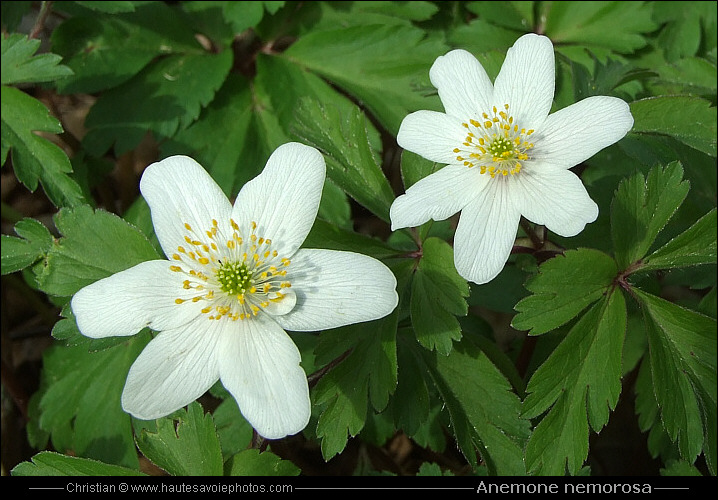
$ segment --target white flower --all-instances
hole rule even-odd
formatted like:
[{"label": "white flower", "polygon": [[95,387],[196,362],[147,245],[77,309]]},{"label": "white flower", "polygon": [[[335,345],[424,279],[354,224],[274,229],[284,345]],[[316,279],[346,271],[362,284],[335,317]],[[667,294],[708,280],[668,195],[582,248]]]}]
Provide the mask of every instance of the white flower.
[{"label": "white flower", "polygon": [[307,378],[300,364],[300,353],[286,331],[315,331],[380,318],[391,312],[398,302],[395,277],[385,265],[370,257],[349,252],[299,248],[315,221],[325,178],[325,161],[316,149],[293,142],[278,148],[271,156],[263,172],[243,187],[233,205],[202,167],[189,157],[174,156],[148,166],[141,179],[140,190],[150,207],[156,235],[169,260],[148,261],[87,286],[74,295],[71,305],[81,333],[92,338],[133,335],[146,326],[158,332],[131,367],[122,396],[122,409],[141,420],[160,418],[196,400],[219,379],[237,402],[242,413],[259,434],[271,440],[300,432],[307,424],[311,413]]},{"label": "white flower", "polygon": [[580,179],[569,169],[622,138],[634,123],[628,105],[620,99],[604,96],[590,97],[550,115],[555,83],[553,46],[548,38],[532,34],[521,36],[508,52],[504,63],[493,85],[478,60],[465,50],[454,50],[436,60],[430,71],[430,78],[445,108],[445,113],[422,110],[408,115],[402,122],[397,140],[400,147],[447,166],[416,183],[393,202],[390,213],[393,230],[421,225],[430,219],[443,220],[461,211],[454,239],[455,267],[464,278],[479,284],[488,282],[501,271],[510,254],[521,216],[564,237],[576,235],[597,218],[598,208],[588,195]]}]

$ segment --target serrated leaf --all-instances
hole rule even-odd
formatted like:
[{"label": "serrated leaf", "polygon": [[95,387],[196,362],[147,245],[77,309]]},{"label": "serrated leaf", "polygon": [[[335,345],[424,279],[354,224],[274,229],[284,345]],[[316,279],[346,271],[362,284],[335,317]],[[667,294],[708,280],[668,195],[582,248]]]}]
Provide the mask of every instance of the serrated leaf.
[{"label": "serrated leaf", "polygon": [[115,215],[101,210],[94,211],[88,206],[80,206],[75,209],[63,209],[55,217],[55,225],[62,236],[47,254],[45,265],[39,272],[37,279],[40,288],[49,295],[70,296],[86,285],[117,272],[127,269],[141,262],[158,258],[156,251],[146,237],[135,228]]},{"label": "serrated leaf", "polygon": [[[163,156],[178,154],[187,154],[203,165],[228,196],[236,194],[243,184],[258,174],[269,155],[270,145],[262,148],[252,143],[255,138],[252,95],[247,81],[239,75],[230,74],[209,105],[205,108],[197,121],[160,146]],[[255,155],[248,152],[252,147],[258,150]],[[222,135],[216,132],[221,129]]]},{"label": "serrated leaf", "polygon": [[689,96],[661,96],[646,98],[630,103],[630,109],[634,119],[633,134],[653,134],[670,136],[687,145],[711,156],[716,157],[718,153],[716,134],[718,129],[716,123],[716,108],[708,101],[699,97]]},{"label": "serrated leaf", "polygon": [[701,218],[691,227],[645,258],[640,270],[644,271],[648,270],[665,269],[703,264],[715,263],[718,252],[717,237],[717,213],[715,209]]},{"label": "serrated leaf", "polygon": [[423,374],[423,367],[411,353],[409,344],[417,342],[413,339],[407,340],[409,336],[414,337],[413,331],[403,336],[400,329],[397,339],[397,358],[399,367],[396,390],[390,402],[390,407],[394,420],[396,428],[402,430],[410,437],[419,431],[421,425],[428,420],[430,403],[428,389]]},{"label": "serrated leaf", "polygon": [[652,19],[652,5],[641,2],[555,2],[544,7],[544,33],[557,45],[577,44],[607,49],[624,54],[629,54],[646,45],[646,40],[643,35],[654,31],[657,26]]},{"label": "serrated leaf", "polygon": [[527,471],[542,475],[563,475],[567,469],[572,476],[579,471],[588,454],[588,437],[589,427],[598,432],[608,421],[609,411],[615,408],[621,391],[621,359],[626,323],[626,306],[622,293],[615,291],[589,309],[574,326],[548,359],[534,373],[526,388],[528,395],[523,404],[523,418],[535,418],[551,408],[535,429],[526,448],[526,459]]},{"label": "serrated leaf", "polygon": [[53,237],[47,228],[37,220],[29,218],[25,218],[15,225],[15,232],[22,238],[18,238],[2,234],[1,274],[4,275],[26,268],[44,256],[45,253],[50,250],[53,242]]},{"label": "serrated leaf", "polygon": [[301,470],[289,460],[284,460],[272,453],[267,451],[261,453],[255,449],[249,449],[236,454],[232,457],[228,463],[228,476],[295,476],[300,474]]},{"label": "serrated leaf", "polygon": [[31,461],[23,462],[14,467],[11,472],[11,476],[144,476],[146,475],[136,470],[109,464],[94,460],[64,455],[55,452],[43,451],[33,456]]},{"label": "serrated leaf", "polygon": [[354,199],[385,221],[389,221],[389,209],[394,198],[394,194],[377,160],[369,140],[366,116],[355,106],[348,115],[342,115],[338,109],[332,106],[326,106],[312,99],[303,99],[297,111],[297,125],[293,133],[308,144],[320,150],[325,156],[328,177]]},{"label": "serrated leaf", "polygon": [[[58,83],[58,90],[63,93],[93,93],[120,85],[138,73],[154,59],[163,55],[177,53],[201,53],[201,47],[194,37],[191,29],[173,8],[161,2],[147,2],[123,14],[106,15],[102,13],[97,14],[72,16],[53,31],[51,38],[53,49],[64,58],[64,62],[74,71],[74,75]],[[109,2],[96,2],[105,6]],[[107,11],[107,6],[97,8]]]},{"label": "serrated leaf", "polygon": [[591,249],[568,250],[563,256],[559,255],[547,261],[540,266],[538,274],[529,278],[525,287],[534,294],[524,298],[514,306],[518,313],[512,320],[512,327],[521,330],[530,330],[531,336],[545,333],[566,323],[575,317],[589,305],[602,297],[613,282],[618,273],[615,262],[604,253]]},{"label": "serrated leaf", "polygon": [[210,413],[205,414],[200,404],[195,401],[189,405],[174,418],[166,417],[156,421],[157,425],[156,432],[151,432],[144,428],[136,438],[137,446],[143,454],[156,465],[172,475],[179,476],[221,476],[223,472],[223,463],[219,440],[216,433],[213,419]]},{"label": "serrated leaf", "polygon": [[139,466],[133,439],[130,416],[123,411],[120,405],[120,398],[130,366],[149,340],[149,335],[138,335],[113,348],[97,352],[88,352],[87,347],[64,347],[56,346],[44,352],[44,373],[47,389],[41,399],[39,424],[41,428],[51,433],[55,447],[72,449],[79,456],[93,458],[108,463],[135,468]]},{"label": "serrated leaf", "polygon": [[674,162],[663,168],[659,166],[652,169],[645,180],[641,172],[623,181],[619,185],[611,205],[611,232],[616,260],[620,269],[625,269],[646,255],[657,236],[683,202],[689,190],[689,183],[683,180],[683,169],[679,162]]},{"label": "serrated leaf", "polygon": [[451,418],[451,429],[463,454],[472,465],[476,466],[475,447],[491,473],[499,475],[524,475],[523,447],[529,435],[530,421],[520,419],[520,401],[505,378],[479,349],[469,341],[457,343],[449,356],[440,356],[425,350],[415,349],[415,353],[422,359],[429,376],[435,384]]},{"label": "serrated leaf", "polygon": [[[716,384],[716,320],[689,310],[639,290],[633,289],[643,308],[650,351],[651,372],[655,394],[663,424],[672,440],[677,442],[683,459],[693,462],[704,446],[704,439],[711,428],[715,429],[715,412],[705,411],[716,406]],[[711,421],[706,421],[706,417],[711,417]]]},{"label": "serrated leaf", "polygon": [[428,349],[447,355],[451,350],[453,340],[461,339],[461,329],[456,315],[465,316],[469,310],[465,299],[469,294],[469,285],[457,272],[453,264],[453,250],[449,244],[437,238],[431,237],[424,242],[422,255],[412,282],[410,307],[412,324],[419,342]]},{"label": "serrated leaf", "polygon": [[173,136],[179,130],[187,127],[198,118],[202,107],[207,106],[223,83],[231,67],[233,58],[231,51],[225,51],[218,54],[186,54],[170,55],[147,67],[129,81],[102,94],[90,110],[85,122],[89,130],[82,143],[91,155],[102,156],[112,145],[118,155],[136,147],[150,130],[160,140]]},{"label": "serrated leaf", "polygon": [[292,45],[282,56],[318,74],[336,84],[361,101],[391,133],[397,133],[401,122],[408,112],[420,109],[439,109],[438,96],[428,100],[416,89],[428,85],[428,70],[436,58],[449,50],[438,38],[427,38],[424,31],[409,25],[396,25],[376,24],[321,31],[312,31]]},{"label": "serrated leaf", "polygon": [[654,4],[654,20],[659,23],[666,23],[657,36],[657,40],[668,61],[674,61],[682,57],[695,55],[700,48],[702,35],[701,28],[702,23],[711,24],[711,16],[715,25],[715,11],[709,2],[692,2],[688,4],[683,4],[679,2],[659,2]]},{"label": "serrated leaf", "polygon": [[394,392],[397,382],[396,332],[397,314],[396,310],[392,314],[370,323],[364,323],[322,332],[316,351],[317,364],[327,363],[343,355],[348,349],[352,351],[339,364],[321,378],[313,392],[314,405],[327,405],[317,423],[317,436],[322,439],[321,450],[326,461],[343,450],[350,436],[356,436],[364,426],[367,417],[368,399],[375,410],[382,411],[388,403],[390,394]]},{"label": "serrated leaf", "polygon": [[41,43],[39,39],[28,39],[26,35],[15,33],[7,37],[2,37],[0,50],[1,56],[0,82],[4,85],[35,82],[47,82],[56,80],[73,74],[71,69],[58,63],[63,59],[59,55],[48,53],[34,56]]},{"label": "serrated leaf", "polygon": [[0,89],[0,114],[2,118],[2,161],[5,162],[9,151],[12,155],[12,162],[15,174],[20,181],[31,191],[36,190],[39,181],[50,200],[58,207],[78,205],[84,201],[79,185],[67,175],[73,171],[70,162],[64,151],[56,145],[33,132],[61,133],[63,129],[58,121],[49,115],[48,109],[40,102],[15,88],[3,86]]}]

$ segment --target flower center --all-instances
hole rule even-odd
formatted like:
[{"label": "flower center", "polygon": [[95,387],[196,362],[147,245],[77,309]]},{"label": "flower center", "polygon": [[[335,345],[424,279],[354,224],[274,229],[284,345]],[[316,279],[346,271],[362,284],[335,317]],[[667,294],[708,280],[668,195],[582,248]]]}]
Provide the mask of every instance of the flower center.
[{"label": "flower center", "polygon": [[291,284],[286,278],[289,259],[280,257],[277,250],[272,249],[272,241],[256,235],[257,224],[252,222],[248,237],[240,229],[236,222],[230,218],[229,224],[224,231],[217,221],[213,219],[209,230],[197,232],[188,223],[183,224],[188,233],[184,237],[187,246],[179,246],[171,258],[183,265],[171,265],[169,270],[186,275],[182,288],[188,291],[183,297],[175,299],[176,304],[203,302],[202,314],[207,314],[212,321],[226,318],[237,320],[249,319],[263,310],[271,310],[286,298]]},{"label": "flower center", "polygon": [[218,282],[222,291],[229,295],[236,295],[241,293],[245,293],[251,284],[252,273],[244,263],[234,262],[228,262],[221,265],[214,270]]},{"label": "flower center", "polygon": [[518,174],[522,167],[522,162],[530,158],[528,152],[535,145],[528,140],[534,131],[521,128],[515,122],[514,117],[508,114],[509,104],[504,104],[504,110],[500,111],[494,106],[492,117],[486,113],[482,113],[482,121],[472,119],[467,123],[461,124],[468,130],[467,135],[461,147],[454,148],[453,152],[457,154],[456,159],[469,168],[478,166],[481,174],[489,174],[492,178],[499,174],[503,176]]}]

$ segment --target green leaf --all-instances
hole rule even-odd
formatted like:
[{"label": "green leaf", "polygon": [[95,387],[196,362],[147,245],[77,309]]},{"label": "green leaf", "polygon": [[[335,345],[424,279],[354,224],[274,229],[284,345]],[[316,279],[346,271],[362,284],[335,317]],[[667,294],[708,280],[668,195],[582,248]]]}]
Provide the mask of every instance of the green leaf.
[{"label": "green leaf", "polygon": [[693,2],[686,4],[679,2],[655,2],[654,7],[654,13],[653,17],[656,22],[665,24],[658,34],[657,43],[662,50],[667,60],[674,61],[682,57],[695,55],[700,48],[702,35],[701,24],[711,24],[711,19],[715,25],[715,11],[709,2]]},{"label": "green leaf", "polygon": [[[252,97],[248,82],[240,75],[230,74],[209,105],[202,112],[199,119],[188,127],[178,132],[172,139],[165,142],[161,147],[162,155],[187,154],[203,165],[228,196],[236,194],[242,185],[259,173],[271,151],[269,147],[256,154],[250,154],[248,150],[255,135]],[[221,129],[222,135],[216,132]]]},{"label": "green leaf", "polygon": [[[64,62],[74,71],[74,75],[58,83],[58,90],[63,93],[92,93],[118,86],[130,79],[156,58],[163,55],[181,53],[201,53],[201,48],[190,28],[173,8],[162,2],[147,2],[124,14],[107,15],[92,13],[70,17],[53,31],[51,38],[53,50],[64,57]],[[96,2],[104,5],[108,2]]]},{"label": "green leaf", "polygon": [[228,463],[228,476],[297,476],[302,471],[289,460],[284,460],[270,452],[266,451],[261,453],[255,449],[249,449],[240,452],[231,457]]},{"label": "green leaf", "polygon": [[426,371],[438,390],[451,419],[451,429],[462,452],[471,465],[476,466],[475,447],[479,451],[490,472],[497,475],[525,475],[523,449],[529,434],[530,422],[520,418],[520,401],[503,375],[473,343],[466,339],[456,344],[449,356],[440,356],[422,349],[413,349],[423,362]]},{"label": "green leaf", "polygon": [[427,38],[424,31],[409,25],[396,25],[376,24],[349,27],[323,31],[312,31],[295,42],[282,56],[316,73],[341,87],[363,103],[388,131],[394,134],[398,132],[399,125],[408,112],[420,109],[439,109],[438,96],[428,100],[416,89],[428,87],[428,70],[436,58],[449,50],[438,38]]},{"label": "green leaf", "polygon": [[87,347],[67,347],[55,346],[45,351],[43,358],[44,376],[47,388],[40,401],[39,427],[51,433],[56,450],[70,449],[77,455],[137,469],[139,465],[133,439],[130,416],[123,411],[120,405],[120,399],[129,368],[149,340],[149,334],[136,336],[113,348],[97,352],[88,352]]},{"label": "green leaf", "polygon": [[0,89],[0,113],[2,117],[2,162],[6,160],[9,150],[12,154],[12,162],[16,178],[34,193],[39,181],[49,199],[58,207],[79,205],[83,200],[81,190],[78,184],[68,176],[72,169],[69,159],[61,148],[33,132],[61,133],[63,129],[59,122],[49,115],[48,109],[40,102],[15,88],[3,86]]},{"label": "green leaf", "polygon": [[[23,462],[14,467],[10,474],[14,476],[146,476],[136,470],[104,463],[94,460],[64,455],[54,452],[44,451],[33,456],[30,462]],[[111,486],[107,485],[108,491]]]},{"label": "green leaf", "polygon": [[397,338],[397,354],[398,366],[402,367],[398,371],[397,388],[390,402],[390,407],[394,420],[396,428],[402,430],[410,437],[418,432],[423,423],[428,422],[430,406],[430,398],[424,375],[423,365],[412,354],[410,345],[417,341],[405,339],[410,336],[415,337],[413,332],[403,335],[401,329]]},{"label": "green leaf", "polygon": [[372,237],[341,228],[320,219],[317,219],[302,246],[306,248],[320,248],[338,250],[351,251],[368,255],[378,259],[384,259],[394,257],[398,257],[402,252],[393,248],[380,240]]},{"label": "green leaf", "polygon": [[465,316],[469,310],[465,299],[469,294],[469,285],[457,272],[453,263],[453,249],[449,244],[437,238],[431,237],[424,242],[423,253],[412,281],[410,307],[412,324],[419,342],[428,349],[447,355],[452,350],[452,341],[461,339],[461,329],[456,315]]},{"label": "green leaf", "polygon": [[342,115],[338,109],[332,106],[325,106],[312,99],[301,100],[297,113],[297,126],[294,133],[306,143],[317,148],[324,154],[327,165],[328,177],[354,199],[385,221],[389,221],[389,208],[394,199],[394,193],[379,164],[369,141],[367,119],[359,109],[354,107],[349,115]]},{"label": "green leaf", "polygon": [[672,137],[689,146],[711,156],[716,157],[718,153],[716,135],[718,129],[716,123],[716,108],[708,101],[699,97],[687,96],[661,96],[646,98],[630,103],[631,112],[634,118],[634,125],[632,129],[632,134],[663,135]]},{"label": "green leaf", "polygon": [[317,424],[317,436],[322,439],[321,449],[326,461],[345,448],[349,436],[356,436],[363,428],[367,417],[368,399],[375,410],[381,411],[387,407],[390,394],[394,392],[397,382],[396,330],[397,323],[397,311],[379,320],[322,332],[316,351],[317,364],[325,364],[344,355],[351,348],[350,353],[335,367],[321,378],[314,390],[313,399],[315,405],[326,405]]},{"label": "green leaf", "polygon": [[58,63],[63,59],[59,55],[48,53],[34,56],[41,43],[39,39],[28,39],[26,35],[16,33],[2,39],[0,49],[1,56],[0,61],[1,75],[0,82],[5,85],[34,82],[47,82],[56,80],[73,74],[71,69]]},{"label": "green leaf", "polygon": [[228,75],[233,59],[232,51],[225,51],[218,54],[184,54],[170,55],[149,66],[129,81],[102,94],[90,110],[85,122],[89,130],[82,143],[91,155],[102,156],[112,145],[118,155],[135,148],[150,130],[159,141],[172,136],[179,130],[187,127],[198,118],[202,108],[210,103]]},{"label": "green leaf", "polygon": [[53,237],[47,228],[37,220],[29,218],[25,218],[15,225],[15,232],[22,238],[18,238],[2,234],[1,274],[4,275],[26,268],[44,256],[50,249],[53,243]]},{"label": "green leaf", "polygon": [[644,262],[640,269],[642,271],[660,269],[665,269],[711,263],[715,263],[717,255],[716,209],[713,210],[698,220],[695,224],[644,259]]},{"label": "green leaf", "polygon": [[685,198],[689,190],[689,183],[683,180],[683,169],[679,162],[674,162],[663,168],[659,166],[652,169],[645,180],[641,172],[623,181],[619,185],[611,205],[611,230],[616,260],[620,269],[625,269],[645,256],[659,233],[671,218]]},{"label": "green leaf", "polygon": [[621,360],[626,322],[626,306],[622,293],[614,291],[589,309],[574,326],[548,359],[534,373],[527,386],[528,395],[523,404],[523,418],[535,418],[551,408],[535,429],[526,448],[527,471],[542,475],[563,475],[566,470],[573,475],[579,471],[588,454],[588,438],[589,424],[596,433],[608,422],[609,411],[615,408],[621,391]]},{"label": "green leaf", "polygon": [[405,189],[407,189],[420,180],[439,170],[443,166],[420,156],[407,150],[403,150],[401,154],[401,170],[402,178]]},{"label": "green leaf", "polygon": [[239,410],[236,400],[232,397],[227,397],[215,410],[212,414],[221,446],[223,456],[225,461],[237,453],[247,448],[251,442],[253,431],[252,426],[248,423]]},{"label": "green leaf", "polygon": [[615,262],[608,256],[601,252],[591,249],[568,250],[563,256],[559,255],[547,261],[540,266],[538,274],[529,278],[525,287],[533,293],[516,304],[515,308],[518,313],[512,320],[512,326],[519,330],[530,330],[531,336],[545,333],[566,323],[575,317],[589,305],[602,297],[613,282],[618,273]]},{"label": "green leaf", "polygon": [[136,439],[138,447],[143,454],[156,465],[172,475],[177,476],[221,476],[223,472],[223,463],[220,445],[211,413],[205,414],[199,402],[192,402],[187,408],[174,418],[167,417],[157,420],[156,432],[151,432],[146,429],[142,430]]},{"label": "green leaf", "polygon": [[149,240],[135,228],[115,215],[101,210],[93,211],[89,206],[80,206],[75,209],[63,209],[54,218],[57,229],[63,235],[47,254],[45,265],[39,272],[37,279],[40,288],[49,295],[70,296],[85,286],[109,275],[129,268],[143,261],[157,259],[158,255]]},{"label": "green leaf", "polygon": [[651,370],[655,394],[663,424],[671,439],[678,444],[682,457],[692,463],[702,449],[711,429],[715,429],[715,411],[708,411],[716,406],[716,386],[718,382],[716,376],[716,320],[689,310],[634,288],[635,293],[643,307],[650,352]]},{"label": "green leaf", "polygon": [[701,472],[693,465],[688,462],[684,461],[676,460],[678,461],[672,461],[663,468],[660,471],[661,476],[680,476],[684,477],[689,476],[702,476]]},{"label": "green leaf", "polygon": [[652,20],[652,5],[641,2],[554,2],[543,6],[545,19],[545,33],[556,45],[569,45],[574,44],[585,45],[591,48],[602,48],[625,54],[629,54],[646,45],[646,38],[642,35],[654,31],[657,26]]}]

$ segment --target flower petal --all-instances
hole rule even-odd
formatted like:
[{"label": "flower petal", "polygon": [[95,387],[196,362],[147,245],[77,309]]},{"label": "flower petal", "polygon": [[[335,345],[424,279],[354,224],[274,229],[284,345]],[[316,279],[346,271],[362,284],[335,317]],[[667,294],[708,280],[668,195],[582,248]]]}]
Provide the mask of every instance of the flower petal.
[{"label": "flower petal", "polygon": [[86,286],[75,294],[71,302],[71,307],[79,329],[83,335],[93,338],[133,335],[146,326],[158,331],[180,327],[200,315],[201,305],[190,302],[182,304],[174,303],[177,298],[191,299],[192,291],[183,289],[184,274],[170,271],[170,263],[165,260],[156,260],[142,263]]},{"label": "flower petal", "polygon": [[290,337],[269,317],[261,315],[239,322],[243,331],[223,337],[219,362],[221,382],[236,400],[243,415],[259,434],[268,439],[277,439],[300,432],[308,423],[311,413],[308,385],[306,375],[300,364],[300,353]]},{"label": "flower petal", "polygon": [[510,193],[509,186],[501,177],[492,180],[485,189],[462,210],[454,239],[454,256],[456,269],[463,278],[478,284],[487,283],[499,274],[507,261],[516,236],[520,214]]},{"label": "flower petal", "polygon": [[231,204],[221,189],[200,164],[185,156],[173,156],[148,166],[144,171],[140,184],[140,189],[150,208],[155,232],[165,253],[169,257],[175,252],[178,246],[185,244],[184,237],[188,232],[184,225],[186,223],[201,236],[212,227],[212,219],[227,222],[231,212]]},{"label": "flower petal", "polygon": [[518,126],[528,129],[538,129],[541,124],[550,112],[555,90],[555,66],[553,46],[549,38],[531,33],[520,37],[508,51],[501,69],[494,83],[494,99],[497,107],[501,107],[505,104],[510,104],[509,114],[513,116]]},{"label": "flower petal", "polygon": [[402,121],[397,137],[397,141],[399,146],[432,161],[445,164],[456,163],[456,154],[453,150],[465,142],[466,130],[462,125],[462,119],[433,111],[422,110],[407,115]]},{"label": "flower petal", "polygon": [[469,168],[463,165],[452,164],[445,167],[422,179],[408,189],[405,194],[398,197],[392,204],[390,211],[392,230],[408,227],[416,227],[431,219],[438,221],[443,220],[458,212],[476,196],[486,184],[488,176],[481,176],[477,168]]},{"label": "flower petal", "polygon": [[628,105],[620,99],[607,96],[593,96],[585,99],[549,115],[538,133],[533,138],[536,145],[532,155],[532,159],[564,168],[570,168],[591,157],[599,151],[623,138],[633,125],[633,119]]},{"label": "flower petal", "polygon": [[226,321],[210,321],[205,316],[184,327],[162,332],[149,343],[138,357],[130,369],[122,396],[122,406],[125,411],[142,420],[151,420],[167,415],[192,402],[205,393],[219,379],[219,369],[216,355],[219,339],[227,334],[222,331],[233,323]]},{"label": "flower petal", "polygon": [[235,202],[232,215],[243,230],[253,222],[258,223],[257,235],[271,239],[281,255],[288,257],[292,255],[305,239],[316,218],[325,178],[325,164],[323,156],[314,148],[298,143],[287,143],[276,149],[270,157],[262,173],[244,185]]},{"label": "flower petal", "polygon": [[482,65],[471,53],[461,49],[451,51],[445,55],[437,58],[430,70],[430,81],[437,88],[439,96],[447,114],[465,121],[479,116],[484,112],[488,112],[493,101],[493,85]]},{"label": "flower petal", "polygon": [[316,331],[380,318],[390,313],[397,306],[396,280],[393,274],[383,263],[369,256],[350,252],[314,249],[300,249],[292,260],[287,277],[297,297],[296,306],[288,314],[274,318],[283,328],[293,331]]},{"label": "flower petal", "polygon": [[[533,169],[525,175],[523,170],[515,180],[516,188],[520,190],[521,194],[517,193],[516,199],[521,209],[521,213],[529,220],[537,224],[545,225],[551,231],[561,236],[567,237],[574,236],[583,230],[586,224],[596,220],[599,210],[597,205],[589,196],[580,179],[572,172],[568,170],[541,169]],[[534,174],[535,170],[541,174]]]}]

